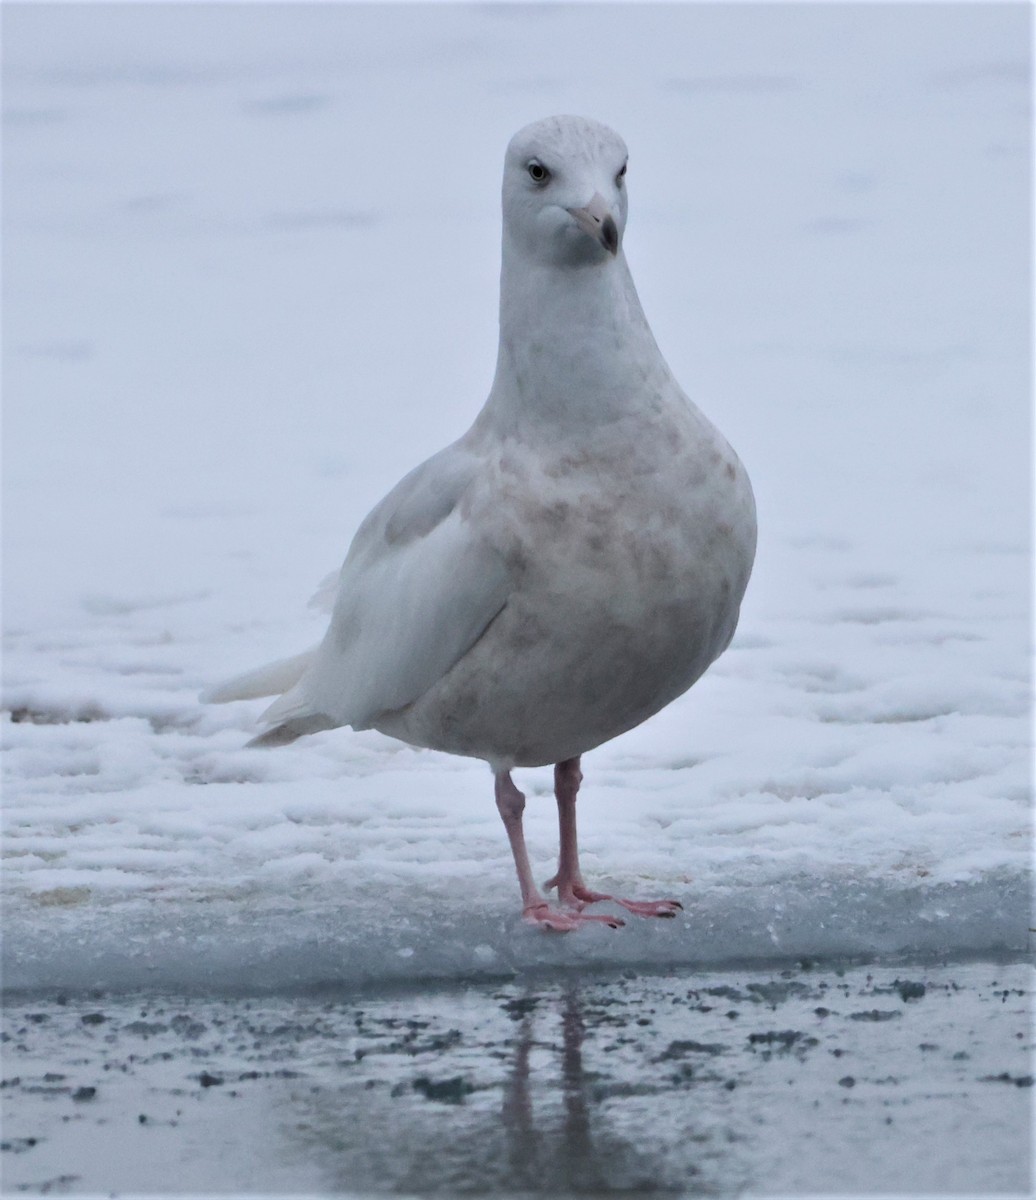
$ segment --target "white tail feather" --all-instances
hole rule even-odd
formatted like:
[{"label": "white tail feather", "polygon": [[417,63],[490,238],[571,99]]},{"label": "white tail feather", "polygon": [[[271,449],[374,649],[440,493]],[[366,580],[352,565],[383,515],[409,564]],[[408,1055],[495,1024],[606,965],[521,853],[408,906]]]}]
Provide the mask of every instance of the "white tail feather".
[{"label": "white tail feather", "polygon": [[236,700],[245,700],[280,694],[288,691],[296,685],[313,659],[316,647],[301,654],[274,662],[245,673],[204,691],[201,696],[202,703],[224,703]]}]

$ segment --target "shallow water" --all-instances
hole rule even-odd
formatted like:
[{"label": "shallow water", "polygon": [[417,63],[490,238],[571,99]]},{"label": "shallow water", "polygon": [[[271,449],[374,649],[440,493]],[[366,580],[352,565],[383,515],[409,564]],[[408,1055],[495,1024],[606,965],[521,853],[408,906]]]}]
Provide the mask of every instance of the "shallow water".
[{"label": "shallow water", "polygon": [[187,998],[168,995],[11,997],[4,1015],[4,1191],[31,1193],[289,1193],[508,1196],[1026,1193],[1032,1180],[1032,971],[1028,965],[975,963],[924,968],[860,967],[558,977],[369,994],[329,991],[265,998]]}]

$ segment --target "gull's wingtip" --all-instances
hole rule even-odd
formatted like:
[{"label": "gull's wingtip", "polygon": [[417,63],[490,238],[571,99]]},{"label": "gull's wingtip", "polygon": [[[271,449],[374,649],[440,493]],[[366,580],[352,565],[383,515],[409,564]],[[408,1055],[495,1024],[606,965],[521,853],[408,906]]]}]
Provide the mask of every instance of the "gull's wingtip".
[{"label": "gull's wingtip", "polygon": [[256,736],[246,743],[246,748],[273,748],[288,745],[308,734],[334,728],[335,723],[321,714],[313,714],[285,721]]}]

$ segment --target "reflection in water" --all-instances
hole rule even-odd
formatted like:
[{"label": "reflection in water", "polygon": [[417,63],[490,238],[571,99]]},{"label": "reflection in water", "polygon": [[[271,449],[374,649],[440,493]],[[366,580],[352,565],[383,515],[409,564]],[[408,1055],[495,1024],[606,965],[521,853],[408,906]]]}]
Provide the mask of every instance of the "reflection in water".
[{"label": "reflection in water", "polygon": [[[338,1191],[454,1195],[602,1196],[629,1195],[718,1195],[732,1190],[716,1184],[728,1171],[729,1139],[694,1127],[698,1104],[689,1088],[692,1071],[677,1072],[647,1056],[635,998],[586,1000],[577,985],[491,999],[483,993],[477,1006],[443,1011],[446,1020],[459,1027],[437,1036],[425,1022],[360,1013],[356,1022],[360,1035],[353,1052],[360,1056],[342,1088],[312,1096],[295,1093],[308,1112],[292,1131],[292,1142],[301,1136],[307,1156],[319,1155]],[[590,1047],[595,1070],[585,1064]]]},{"label": "reflection in water", "polygon": [[545,1102],[539,1123],[534,1117],[533,1092],[546,1090],[542,1081],[533,1080],[530,1063],[537,1017],[532,1010],[521,1012],[511,1071],[506,1083],[501,1116],[507,1139],[511,1166],[510,1185],[517,1191],[552,1194],[568,1192],[582,1195],[620,1191],[659,1192],[683,1191],[665,1185],[644,1155],[628,1142],[603,1127],[596,1132],[591,1125],[592,1101],[588,1091],[591,1080],[583,1065],[584,1018],[578,990],[572,986],[565,992],[561,1006],[560,1093],[560,1104]]}]

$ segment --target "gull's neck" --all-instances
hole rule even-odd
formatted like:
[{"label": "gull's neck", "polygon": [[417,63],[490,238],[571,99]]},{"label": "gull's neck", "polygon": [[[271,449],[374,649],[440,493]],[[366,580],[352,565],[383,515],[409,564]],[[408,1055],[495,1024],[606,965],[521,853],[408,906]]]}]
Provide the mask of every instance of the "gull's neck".
[{"label": "gull's neck", "polygon": [[588,426],[612,422],[643,408],[671,376],[647,324],[623,252],[608,260],[580,266],[535,263],[504,241],[501,282],[500,339],[495,379],[482,416],[500,432],[550,438],[587,430]]}]

